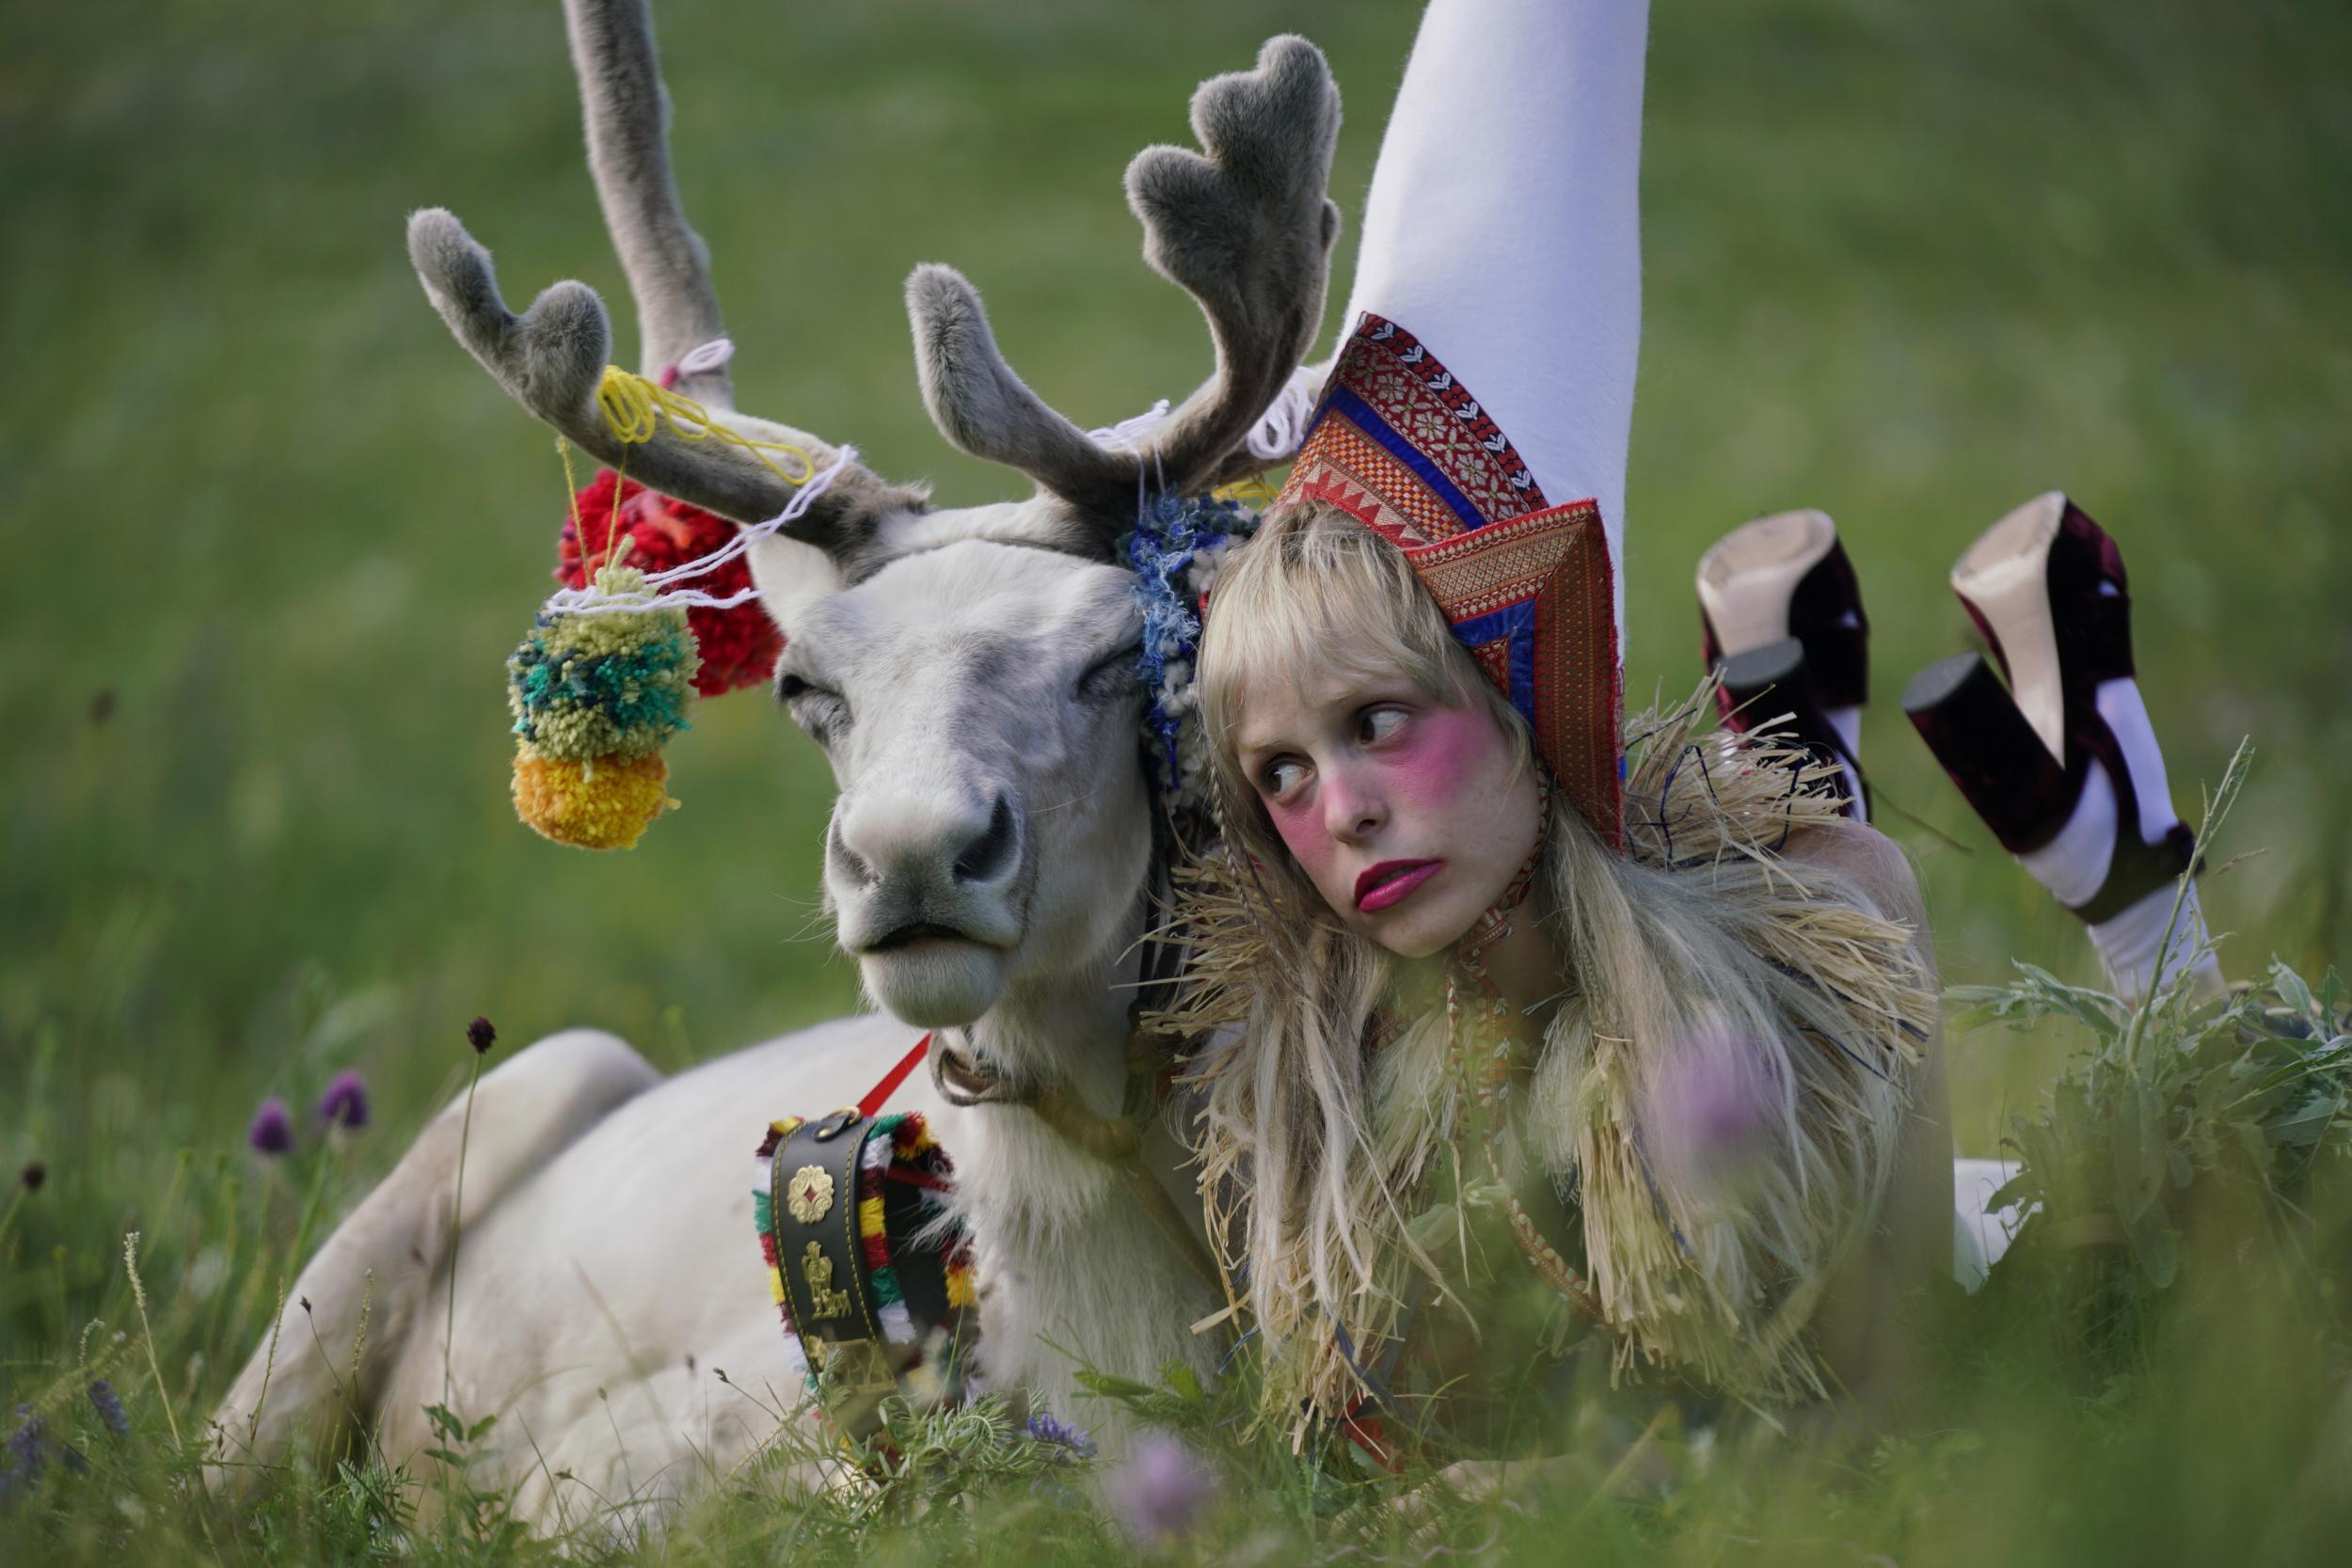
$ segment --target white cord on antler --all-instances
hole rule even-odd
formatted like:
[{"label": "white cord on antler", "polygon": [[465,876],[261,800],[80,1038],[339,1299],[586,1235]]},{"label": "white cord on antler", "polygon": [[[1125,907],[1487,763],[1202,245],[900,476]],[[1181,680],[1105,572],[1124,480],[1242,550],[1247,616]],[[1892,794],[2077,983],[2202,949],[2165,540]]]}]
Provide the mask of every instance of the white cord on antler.
[{"label": "white cord on antler", "polygon": [[730,338],[721,337],[699,345],[683,356],[674,368],[679,380],[714,372],[724,367],[734,356],[735,346]]},{"label": "white cord on antler", "polygon": [[[1163,397],[1145,412],[1111,426],[1089,430],[1089,436],[1099,444],[1124,449],[1140,458],[1146,455],[1145,442],[1170,416],[1170,401]],[[1136,509],[1139,518],[1147,506],[1147,485],[1139,467],[1136,481]],[[1154,445],[1150,451],[1154,478],[1163,489],[1166,482],[1158,450]]]},{"label": "white cord on antler", "polygon": [[1270,464],[1284,461],[1295,456],[1306,438],[1309,423],[1318,400],[1323,375],[1313,367],[1300,366],[1292,374],[1279,394],[1247,436],[1246,447],[1252,456]]},{"label": "white cord on antler", "polygon": [[[1292,459],[1304,442],[1325,376],[1320,369],[1302,365],[1295,369],[1273,402],[1248,433],[1244,442],[1250,456],[1269,465]],[[1098,443],[1143,455],[1145,442],[1169,417],[1169,401],[1161,399],[1148,411],[1111,426],[1089,431],[1089,436]],[[1144,488],[1138,480],[1139,505]]]}]

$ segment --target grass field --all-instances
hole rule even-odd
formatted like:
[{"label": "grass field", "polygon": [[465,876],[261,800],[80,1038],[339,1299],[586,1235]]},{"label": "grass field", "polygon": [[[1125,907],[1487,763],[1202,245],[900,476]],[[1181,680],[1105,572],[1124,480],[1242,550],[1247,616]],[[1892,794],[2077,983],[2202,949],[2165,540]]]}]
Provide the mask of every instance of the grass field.
[{"label": "grass field", "polygon": [[[52,1385],[89,1320],[135,1331],[120,1237],[145,1232],[154,1345],[118,1370],[146,1457],[219,1392],[313,1229],[379,1174],[463,1069],[465,1020],[486,1013],[514,1043],[577,1022],[615,1028],[668,1069],[852,1007],[855,981],[817,916],[818,842],[831,783],[818,755],[756,694],[708,705],[670,752],[680,811],[627,857],[559,851],[512,820],[501,664],[544,591],[564,493],[550,442],[453,345],[421,297],[400,240],[409,209],[447,204],[496,252],[510,297],[569,275],[625,298],[580,160],[575,89],[549,0],[348,0],[337,6],[92,3],[0,12],[1,451],[19,488],[5,525],[0,722],[18,738],[0,774],[0,1159],[48,1172],[0,1226],[0,1409]],[[2185,806],[2250,734],[2255,769],[2220,858],[2260,848],[2204,894],[2233,967],[2252,974],[2274,951],[2311,974],[2352,953],[2352,11],[2331,4],[1683,0],[1654,19],[1645,166],[1645,332],[1629,503],[1629,690],[1684,689],[1697,674],[1690,567],[1717,532],[1756,512],[1817,504],[1836,514],[1866,581],[1878,658],[1866,758],[1927,883],[1947,980],[1994,979],[2013,954],[2088,978],[2089,947],[1968,818],[1894,706],[1911,671],[1967,643],[1942,575],[1979,527],[2038,489],[2065,486],[2121,540],[2132,562],[2142,676]],[[1010,478],[949,453],[919,408],[898,285],[917,261],[952,260],[982,286],[1009,355],[1051,403],[1103,424],[1194,386],[1209,360],[1193,307],[1142,265],[1117,177],[1137,147],[1180,136],[1190,87],[1288,29],[1325,46],[1349,104],[1333,192],[1354,215],[1418,8],[1405,0],[725,6],[668,0],[660,8],[680,175],[738,341],[739,393],[961,503],[1013,494]],[[2229,1356],[2176,1345],[2103,1414],[1979,1374],[1962,1432],[1892,1447],[1846,1486],[1727,1465],[1661,1508],[1576,1513],[1594,1558],[1987,1560],[2131,1542],[2189,1557],[2255,1534],[2290,1556],[2352,1482],[2302,1468],[2326,1418],[2295,1334],[2320,1335],[2300,1304],[2265,1301]],[[1956,1036],[1949,1067],[1963,1144],[1983,1153],[2056,1069],[2047,1032]],[[246,1154],[245,1119],[267,1093],[304,1105],[343,1067],[369,1074],[377,1126],[299,1170]],[[200,1544],[146,1459],[143,1511],[0,1515],[0,1557],[16,1529],[59,1561]],[[222,1547],[240,1560],[357,1560],[368,1540],[246,1530]],[[765,1561],[781,1539],[750,1509],[698,1518],[695,1551]],[[1507,1527],[1492,1551],[1549,1557],[1558,1522]],[[930,1549],[904,1533],[873,1547],[913,1560]]]}]

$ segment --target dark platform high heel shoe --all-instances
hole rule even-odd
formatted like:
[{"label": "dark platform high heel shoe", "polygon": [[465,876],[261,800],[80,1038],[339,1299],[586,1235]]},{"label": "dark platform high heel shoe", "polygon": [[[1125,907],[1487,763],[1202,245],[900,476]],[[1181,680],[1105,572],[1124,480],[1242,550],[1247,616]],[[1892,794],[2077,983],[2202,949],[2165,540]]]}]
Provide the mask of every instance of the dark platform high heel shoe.
[{"label": "dark platform high heel shoe", "polygon": [[1829,710],[1860,708],[1867,695],[1867,623],[1862,612],[1857,578],[1826,513],[1804,509],[1756,518],[1730,531],[1702,557],[1695,574],[1703,630],[1702,657],[1724,677],[1718,695],[1726,727],[1740,733],[1776,721],[1837,773],[1837,786],[1856,820],[1868,820],[1868,787],[1851,743],[1829,716]]},{"label": "dark platform high heel shoe", "polygon": [[[2011,854],[2028,854],[2048,845],[2070,821],[2094,760],[2104,768],[2116,798],[2117,839],[2105,880],[2089,900],[2069,908],[2089,924],[2101,924],[2179,876],[2193,859],[2194,834],[2177,821],[2152,845],[2143,835],[2141,800],[2128,752],[2101,705],[2101,687],[2134,676],[2127,580],[2120,551],[2111,539],[2062,493],[2052,491],[2013,511],[1981,534],[1954,566],[1950,583],[2009,679],[2006,689],[1978,654],[1945,659],[1918,673],[1904,691],[1903,709],[1970,805]],[[2152,750],[2142,768],[2161,768]]]}]

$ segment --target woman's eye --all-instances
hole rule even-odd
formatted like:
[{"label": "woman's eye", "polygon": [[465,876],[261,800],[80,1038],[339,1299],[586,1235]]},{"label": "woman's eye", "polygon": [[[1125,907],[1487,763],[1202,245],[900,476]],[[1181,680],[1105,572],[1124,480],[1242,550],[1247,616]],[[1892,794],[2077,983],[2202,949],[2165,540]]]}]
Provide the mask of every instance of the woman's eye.
[{"label": "woman's eye", "polygon": [[1372,744],[1387,738],[1402,728],[1407,718],[1406,710],[1394,706],[1380,706],[1366,709],[1359,718],[1359,738],[1361,743]]},{"label": "woman's eye", "polygon": [[1279,799],[1296,787],[1306,777],[1307,769],[1304,764],[1295,759],[1284,759],[1268,765],[1261,773],[1261,789],[1268,799]]}]

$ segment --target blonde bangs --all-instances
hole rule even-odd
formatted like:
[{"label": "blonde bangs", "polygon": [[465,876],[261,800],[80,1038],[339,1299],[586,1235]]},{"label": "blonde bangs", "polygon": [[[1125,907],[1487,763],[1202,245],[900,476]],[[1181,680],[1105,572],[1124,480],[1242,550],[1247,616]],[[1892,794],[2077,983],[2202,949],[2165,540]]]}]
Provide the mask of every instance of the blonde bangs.
[{"label": "blonde bangs", "polygon": [[1401,549],[1325,502],[1309,502],[1274,512],[1216,580],[1200,645],[1199,676],[1202,715],[1225,789],[1247,790],[1238,771],[1234,735],[1248,687],[1263,681],[1287,681],[1302,691],[1311,673],[1375,678],[1402,674],[1438,702],[1484,705],[1524,746],[1526,727],[1468,657]]}]

